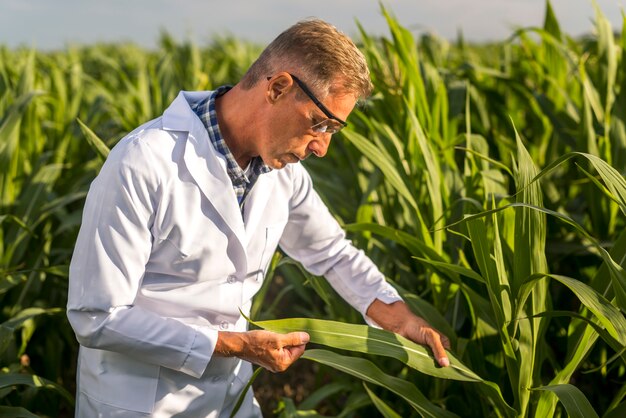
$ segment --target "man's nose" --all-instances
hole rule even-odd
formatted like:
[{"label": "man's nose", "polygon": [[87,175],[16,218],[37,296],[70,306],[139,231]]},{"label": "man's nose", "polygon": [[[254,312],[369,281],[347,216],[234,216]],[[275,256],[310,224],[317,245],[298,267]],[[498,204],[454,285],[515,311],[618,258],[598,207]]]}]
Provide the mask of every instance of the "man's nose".
[{"label": "man's nose", "polygon": [[330,142],[332,134],[326,133],[317,137],[310,142],[307,148],[313,154],[317,157],[323,157],[326,155]]}]

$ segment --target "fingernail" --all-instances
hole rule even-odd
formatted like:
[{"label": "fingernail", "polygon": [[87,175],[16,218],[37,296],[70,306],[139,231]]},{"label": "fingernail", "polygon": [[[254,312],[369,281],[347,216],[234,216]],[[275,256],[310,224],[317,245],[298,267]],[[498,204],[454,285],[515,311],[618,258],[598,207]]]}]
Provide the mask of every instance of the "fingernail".
[{"label": "fingernail", "polygon": [[304,332],[302,332],[300,336],[301,336],[302,345],[303,344],[305,344],[309,342],[310,338],[309,334]]},{"label": "fingernail", "polygon": [[439,359],[439,363],[441,367],[446,367],[450,365],[449,359],[447,357],[443,357]]}]

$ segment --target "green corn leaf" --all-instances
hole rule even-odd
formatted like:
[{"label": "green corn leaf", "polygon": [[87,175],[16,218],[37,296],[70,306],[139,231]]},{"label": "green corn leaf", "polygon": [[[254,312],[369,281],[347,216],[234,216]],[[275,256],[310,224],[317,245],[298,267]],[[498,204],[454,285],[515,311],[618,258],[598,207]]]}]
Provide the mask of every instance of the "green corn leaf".
[{"label": "green corn leaf", "polygon": [[615,348],[620,351],[614,355],[619,357],[626,352],[626,348],[624,348],[608,333],[604,327],[596,322],[597,320],[592,316],[590,317],[571,311],[550,310],[545,312],[535,314],[533,317],[545,317],[549,318],[558,317],[566,317],[579,320],[583,322],[595,331],[599,335],[611,346],[620,346]]},{"label": "green corn leaf", "polygon": [[[487,293],[491,304],[491,312],[496,323],[501,345],[503,349],[505,362],[510,382],[513,387],[519,386],[520,371],[519,366],[520,360],[514,349],[511,336],[510,336],[507,328],[506,313],[503,308],[503,297],[510,297],[507,295],[502,295],[500,288],[500,279],[497,272],[496,264],[490,252],[488,235],[485,223],[482,219],[476,218],[468,222],[468,228],[476,261],[486,282]],[[519,392],[513,391],[516,398],[516,404],[521,403],[518,398]]]},{"label": "green corn leaf", "polygon": [[0,406],[0,418],[40,418],[39,416],[32,413],[26,409],[21,407]]},{"label": "green corn leaf", "polygon": [[[547,225],[545,214],[523,207],[519,207],[515,209],[515,216],[514,279],[512,290],[516,292],[522,281],[532,273],[547,273],[547,263],[545,257],[545,246]],[[538,207],[543,207],[543,199],[540,185],[533,180],[539,173],[514,126],[518,155],[518,168],[516,174],[516,184],[520,192],[516,194],[516,201],[526,203]],[[545,289],[541,289],[541,296],[538,289],[535,293],[539,298],[535,301],[541,305],[545,305]]]},{"label": "green corn leaf", "polygon": [[356,224],[349,224],[344,226],[344,230],[351,232],[371,232],[391,240],[405,247],[414,255],[422,255],[431,259],[439,261],[447,261],[444,254],[439,254],[435,249],[413,235],[395,228],[372,223],[358,223]]},{"label": "green corn leaf", "polygon": [[60,308],[51,308],[47,309],[41,308],[26,308],[10,319],[0,324],[0,354],[5,351],[13,338],[14,331],[21,327],[30,320],[40,315],[47,314],[55,314],[63,312],[64,310]]},{"label": "green corn leaf", "polygon": [[455,149],[471,154],[486,162],[487,162],[504,171],[511,176],[513,176],[513,174],[508,166],[485,155],[473,149],[463,147],[459,146],[456,146]]},{"label": "green corn leaf", "polygon": [[556,394],[561,402],[564,406],[570,418],[599,418],[597,414],[583,393],[576,387],[570,384],[562,384],[558,385],[552,385],[535,388],[531,388],[531,390],[544,391],[550,391]]},{"label": "green corn leaf", "polygon": [[420,60],[413,36],[410,31],[400,26],[397,21],[387,9],[383,7],[381,2],[381,10],[388,24],[393,40],[393,48],[395,55],[402,63],[405,71],[403,96],[409,101],[410,107],[416,109],[420,123],[428,130],[431,124],[430,118],[428,98],[426,92],[425,84],[420,69]]},{"label": "green corn leaf", "polygon": [[14,181],[18,174],[18,151],[20,147],[20,128],[23,115],[28,105],[32,102],[34,98],[42,94],[40,91],[33,91],[20,96],[12,106],[8,110],[0,124],[0,206],[9,205],[13,203],[16,198],[18,193]]},{"label": "green corn leaf", "polygon": [[357,132],[349,130],[343,131],[343,135],[369,159],[371,160],[373,164],[381,170],[385,176],[386,180],[397,190],[399,194],[407,200],[413,208],[417,210],[418,206],[413,196],[406,185],[404,177],[398,169],[397,165],[387,157],[369,140]]},{"label": "green corn leaf", "polygon": [[440,270],[456,274],[467,277],[476,281],[480,283],[486,284],[485,280],[481,275],[470,269],[456,264],[449,263],[431,260],[426,259],[418,257],[413,257],[423,263],[428,264]]},{"label": "green corn leaf", "polygon": [[252,322],[256,325],[264,329],[280,333],[287,333],[297,331],[303,331],[309,333],[311,342],[335,348],[389,357],[394,358],[425,374],[441,378],[464,381],[483,382],[481,378],[465,366],[452,354],[448,354],[451,363],[449,367],[439,367],[429,351],[424,347],[394,333],[364,325],[350,324],[341,322],[306,318],[292,318],[288,319]]},{"label": "green corn leaf", "polygon": [[257,367],[256,369],[242,390],[232,411],[229,418],[235,417],[242,404],[245,399],[247,393],[258,376],[264,369],[261,367]]},{"label": "green corn leaf", "polygon": [[325,418],[319,414],[313,410],[306,410],[298,409],[295,404],[293,400],[287,397],[282,397],[279,403],[277,409],[273,412],[276,413],[278,418],[297,418],[301,417],[306,418]]},{"label": "green corn leaf", "polygon": [[383,153],[370,141],[362,135],[352,130],[345,130],[343,133],[344,137],[349,140],[352,144],[382,172],[385,177],[385,181],[395,189],[409,204],[417,217],[418,233],[421,235],[417,237],[425,242],[428,246],[432,247],[432,239],[426,227],[423,216],[413,195],[410,191],[406,182],[407,176],[398,169],[398,163],[393,161]]},{"label": "green corn leaf", "polygon": [[419,390],[416,386],[402,379],[390,376],[384,373],[375,365],[371,361],[361,358],[343,356],[326,350],[313,349],[305,351],[302,358],[318,362],[334,368],[338,370],[361,379],[366,382],[381,386],[400,396],[424,417],[442,418],[445,417],[457,417],[457,415],[438,407],[428,400]]},{"label": "green corn leaf", "polygon": [[626,401],[625,401],[614,407],[616,408],[611,409],[604,414],[602,418],[623,418],[626,414]]},{"label": "green corn leaf", "polygon": [[450,367],[438,367],[427,349],[399,335],[386,331],[363,325],[348,324],[340,322],[305,318],[292,318],[280,320],[251,322],[262,328],[279,333],[302,331],[309,333],[311,342],[335,348],[394,358],[423,373],[436,377],[454,380],[477,382],[483,384],[484,390],[490,394],[496,406],[501,413],[507,416],[514,416],[515,412],[504,400],[499,388],[495,383],[484,380],[464,365],[452,354],[448,352]]},{"label": "green corn leaf", "polygon": [[[614,168],[597,156],[589,154],[577,152],[573,152],[564,155],[553,162],[538,174],[535,177],[529,185],[537,181],[571,158],[578,157],[583,157],[590,161],[604,182],[623,214],[626,214],[626,179]],[[606,250],[588,233],[574,221],[565,215],[552,211],[545,212],[561,219],[573,226],[586,238],[590,240],[605,262],[610,272],[619,307],[626,310],[626,274],[620,265],[613,261]]]},{"label": "green corn leaf", "polygon": [[475,258],[487,286],[489,299],[492,304],[493,314],[496,319],[499,326],[502,327],[505,323],[505,315],[500,297],[500,285],[495,263],[491,255],[486,225],[482,219],[477,218],[468,222],[468,228]]},{"label": "green corn leaf", "polygon": [[91,146],[102,159],[106,159],[110,151],[110,150],[103,140],[98,137],[92,130],[79,119],[77,120],[83,133],[88,142]]},{"label": "green corn leaf", "polygon": [[622,345],[626,345],[626,319],[619,309],[614,306],[605,298],[591,287],[580,281],[566,276],[550,274],[536,274],[531,276],[527,282],[521,287],[518,297],[521,310],[530,293],[539,280],[545,277],[551,278],[558,281],[563,284],[571,290],[585,307],[591,311],[612,337]]},{"label": "green corn leaf", "polygon": [[401,418],[401,416],[395,412],[393,408],[392,408],[381,399],[363,382],[363,385],[372,402],[384,418]]},{"label": "green corn leaf", "polygon": [[[548,273],[547,262],[545,255],[545,249],[547,225],[545,213],[521,206],[515,208],[514,251],[514,269],[511,283],[496,282],[497,288],[508,290],[500,292],[503,309],[511,309],[510,292],[516,293],[526,277],[533,273]],[[526,415],[531,393],[524,389],[533,385],[533,380],[537,374],[536,365],[541,363],[542,350],[538,348],[547,323],[543,318],[534,318],[528,323],[524,320],[517,321],[511,331],[512,335],[519,331],[518,365],[519,379],[515,393],[519,395],[520,412],[522,416]],[[516,186],[521,192],[516,194],[516,201],[539,207],[543,206],[543,197],[540,184],[532,181],[539,172],[515,127],[513,125],[517,148],[517,169],[515,173]],[[546,310],[549,305],[548,284],[546,280],[539,280],[531,293],[532,302],[523,307],[529,316]],[[505,312],[506,321],[511,319],[511,310]],[[498,279],[503,275],[499,271]]]},{"label": "green corn leaf", "polygon": [[319,403],[331,396],[336,394],[342,391],[348,391],[352,389],[352,385],[344,382],[335,382],[326,384],[315,391],[299,404],[300,409],[304,410],[308,410],[315,409]]},{"label": "green corn leaf", "polygon": [[471,276],[482,283],[485,283],[484,279],[477,273],[463,267],[451,263],[435,262],[431,260],[419,259],[430,265],[440,272],[449,277],[454,283],[458,285],[465,296],[471,309],[475,311],[476,315],[483,321],[492,328],[497,328],[496,321],[493,314],[493,308],[489,300],[464,282],[459,276],[466,274]]},{"label": "green corn leaf", "polygon": [[[433,227],[441,220],[443,213],[443,205],[441,187],[442,183],[441,178],[441,170],[439,165],[439,161],[436,157],[417,117],[411,110],[406,112],[413,131],[419,148],[414,151],[416,155],[412,156],[413,159],[422,158],[426,169],[424,173],[426,180],[432,213],[432,220],[431,224]],[[440,251],[443,237],[443,230],[435,232],[434,247],[437,251]],[[410,110],[409,104],[405,102],[406,108]]]},{"label": "green corn leaf", "polygon": [[[615,44],[615,37],[614,32],[609,21],[603,13],[595,0],[593,2],[595,14],[595,23],[597,35],[598,56],[606,67],[605,105],[604,108],[607,119],[610,117],[611,109],[615,100],[615,93],[614,89],[617,73],[617,60],[618,56]],[[610,120],[605,120],[605,135],[608,139],[609,133]]]},{"label": "green corn leaf", "polygon": [[[22,284],[26,281],[26,276],[21,274],[19,275],[5,274],[0,271],[0,296],[16,286]],[[0,341],[0,347],[3,345]]]},{"label": "green corn leaf", "polygon": [[55,314],[64,312],[64,309],[60,308],[47,308],[49,309],[31,307],[33,308],[27,308],[23,310],[13,317],[6,321],[0,324],[0,326],[13,330],[17,329],[24,321],[28,320],[40,315],[47,314]]},{"label": "green corn leaf", "polygon": [[68,391],[61,386],[51,381],[36,375],[12,373],[0,373],[0,389],[18,385],[23,385],[38,388],[43,388],[53,390],[62,396],[70,405],[74,405],[74,398]]},{"label": "green corn leaf", "polygon": [[612,279],[613,287],[617,297],[618,306],[623,309],[626,309],[626,273],[623,268],[612,259],[610,255],[602,245],[574,220],[568,216],[558,212],[524,203],[513,203],[494,209],[482,212],[478,214],[466,216],[464,219],[448,225],[448,228],[464,222],[468,222],[512,207],[526,207],[550,215],[571,226],[579,233],[588,240],[592,248],[594,248],[604,261],[609,270]]}]

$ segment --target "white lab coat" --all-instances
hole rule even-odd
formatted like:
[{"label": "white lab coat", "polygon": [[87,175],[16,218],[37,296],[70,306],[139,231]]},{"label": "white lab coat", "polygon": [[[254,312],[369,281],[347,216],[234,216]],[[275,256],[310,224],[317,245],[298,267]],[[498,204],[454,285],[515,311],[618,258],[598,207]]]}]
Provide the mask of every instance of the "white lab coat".
[{"label": "white lab coat", "polygon": [[[367,257],[351,245],[315,191],[306,170],[298,163],[261,175],[248,196],[242,216],[227,172],[225,159],[215,151],[201,122],[189,105],[206,97],[209,92],[181,92],[161,117],[145,124],[122,139],[114,148],[90,188],[70,269],[68,317],[80,344],[78,375],[77,417],[226,417],[251,373],[251,365],[234,358],[212,357],[219,330],[246,331],[247,325],[239,310],[247,314],[277,245],[315,275],[325,275],[337,292],[363,314],[375,297],[389,303],[400,298]],[[250,395],[238,416],[257,416],[261,413]]]}]

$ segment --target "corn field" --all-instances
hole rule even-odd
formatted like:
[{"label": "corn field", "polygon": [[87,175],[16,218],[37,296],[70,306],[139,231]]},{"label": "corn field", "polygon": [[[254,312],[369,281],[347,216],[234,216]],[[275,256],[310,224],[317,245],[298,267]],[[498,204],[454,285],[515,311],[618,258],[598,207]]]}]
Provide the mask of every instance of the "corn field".
[{"label": "corn field", "polygon": [[[341,300],[323,278],[313,276],[278,251],[266,280],[254,302],[250,320],[258,327],[278,331],[307,330],[312,342],[292,374],[274,375],[259,369],[252,381],[267,416],[400,417],[626,417],[626,131],[626,31],[616,33],[597,5],[591,35],[575,40],[562,31],[548,1],[542,26],[516,30],[507,40],[487,45],[468,45],[461,36],[453,43],[428,34],[418,39],[383,8],[391,36],[373,37],[361,26],[358,41],[372,72],[375,93],[352,113],[349,127],[335,137],[326,158],[305,161],[318,191],[356,245],[372,258],[412,308],[451,339],[450,368],[438,368],[428,350],[393,334],[361,325],[360,315]],[[65,316],[68,266],[80,223],[85,194],[111,147],[128,131],[160,114],[180,90],[203,90],[237,82],[262,47],[230,38],[218,38],[204,47],[163,34],[155,52],[127,44],[94,45],[54,52],[0,48],[0,417],[73,417],[77,343]]]}]

